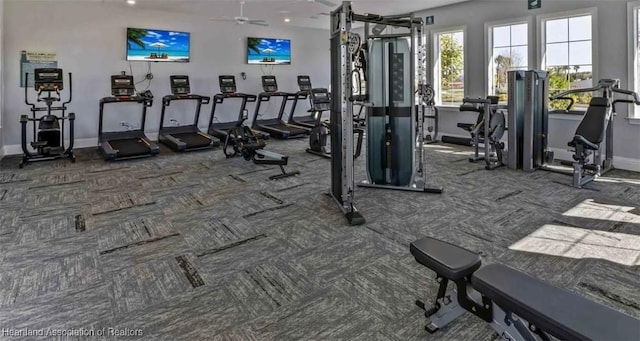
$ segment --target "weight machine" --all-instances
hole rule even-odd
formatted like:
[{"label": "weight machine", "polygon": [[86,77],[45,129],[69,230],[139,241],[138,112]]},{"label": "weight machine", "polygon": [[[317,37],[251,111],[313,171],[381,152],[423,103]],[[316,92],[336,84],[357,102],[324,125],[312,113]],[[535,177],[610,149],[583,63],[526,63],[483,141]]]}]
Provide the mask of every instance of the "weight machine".
[{"label": "weight machine", "polygon": [[[332,93],[331,116],[331,151],[332,159],[331,194],[351,225],[362,224],[366,221],[354,206],[354,168],[353,105],[360,101],[366,107],[367,151],[367,181],[360,182],[358,186],[432,193],[442,193],[442,187],[427,187],[425,179],[424,139],[424,122],[426,105],[415,105],[431,102],[427,97],[425,54],[422,31],[423,21],[410,14],[387,16],[369,14],[361,15],[353,13],[350,1],[344,1],[340,7],[331,13],[331,83]],[[367,50],[367,96],[354,96],[352,56],[361,54],[363,44]],[[360,36],[352,31],[353,22],[363,22],[365,30],[364,44]],[[409,32],[399,33],[384,33],[389,27]],[[413,84],[417,76],[418,84]]]},{"label": "weight machine", "polygon": [[[509,71],[509,84],[509,135],[508,168],[529,171],[541,169],[573,176],[572,187],[581,188],[613,168],[613,125],[617,103],[623,103],[640,105],[640,96],[635,92],[619,88],[619,81],[615,79],[600,79],[597,85],[591,88],[571,89],[549,97],[548,75],[545,71],[531,70],[527,71]],[[549,114],[548,106],[549,101],[569,101],[566,109],[553,111],[553,113],[578,113],[584,115],[572,139],[567,145],[573,149],[573,162],[561,162],[570,167],[553,165],[554,153],[548,146]],[[575,100],[568,95],[599,92],[592,98],[586,111],[571,110]]]}]

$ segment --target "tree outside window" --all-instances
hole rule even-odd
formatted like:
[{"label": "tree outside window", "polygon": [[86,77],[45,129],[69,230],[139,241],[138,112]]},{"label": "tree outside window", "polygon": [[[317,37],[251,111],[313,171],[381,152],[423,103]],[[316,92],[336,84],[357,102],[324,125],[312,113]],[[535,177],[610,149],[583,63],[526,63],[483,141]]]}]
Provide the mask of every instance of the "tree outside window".
[{"label": "tree outside window", "polygon": [[462,103],[464,95],[464,50],[463,31],[456,31],[438,34],[440,68],[439,72],[440,76],[439,92],[440,102],[443,105],[454,105]]},{"label": "tree outside window", "polygon": [[507,101],[508,91],[508,72],[514,70],[526,70],[528,66],[528,28],[526,23],[519,23],[495,26],[491,30],[491,55],[490,66],[492,71],[490,81],[490,94],[498,96],[503,103]]}]

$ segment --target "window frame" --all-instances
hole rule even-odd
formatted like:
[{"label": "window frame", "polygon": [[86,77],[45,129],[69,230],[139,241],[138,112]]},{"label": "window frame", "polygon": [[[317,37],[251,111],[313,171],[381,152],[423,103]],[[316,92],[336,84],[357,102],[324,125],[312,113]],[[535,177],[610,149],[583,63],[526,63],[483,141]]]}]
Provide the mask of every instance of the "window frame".
[{"label": "window frame", "polygon": [[[536,16],[537,38],[537,65],[542,70],[546,70],[545,63],[546,65],[546,22],[551,20],[582,16],[591,15],[591,50],[592,54],[591,58],[592,76],[592,86],[596,84],[599,79],[598,60],[598,24],[597,7],[590,7],[588,8],[550,13]],[[570,115],[568,114],[560,114],[563,115]]]},{"label": "window frame", "polygon": [[[640,0],[627,3],[627,11],[628,43],[628,88],[637,92],[640,90],[640,78],[638,64],[638,49],[640,49],[640,45],[637,38],[640,33],[639,27],[638,29],[640,5]],[[627,118],[631,124],[636,124],[640,125],[640,107],[629,103],[627,115]]]},{"label": "window frame", "polygon": [[432,48],[431,59],[433,63],[429,70],[431,74],[431,84],[433,84],[436,102],[436,106],[447,108],[458,108],[461,103],[450,105],[452,104],[443,105],[440,101],[441,96],[440,67],[440,47],[439,49],[440,41],[439,35],[444,34],[457,32],[461,31],[463,35],[463,80],[464,84],[463,91],[463,98],[467,97],[468,75],[467,50],[468,41],[467,34],[467,25],[458,25],[456,26],[451,26],[433,30],[432,29],[429,33]]},{"label": "window frame", "polygon": [[485,53],[485,84],[484,93],[488,95],[492,87],[493,79],[493,71],[491,67],[493,55],[493,36],[492,31],[494,27],[515,25],[522,24],[527,24],[527,69],[531,69],[534,68],[535,52],[533,48],[535,40],[535,30],[533,16],[524,17],[487,22],[485,22],[485,33],[484,37]]}]

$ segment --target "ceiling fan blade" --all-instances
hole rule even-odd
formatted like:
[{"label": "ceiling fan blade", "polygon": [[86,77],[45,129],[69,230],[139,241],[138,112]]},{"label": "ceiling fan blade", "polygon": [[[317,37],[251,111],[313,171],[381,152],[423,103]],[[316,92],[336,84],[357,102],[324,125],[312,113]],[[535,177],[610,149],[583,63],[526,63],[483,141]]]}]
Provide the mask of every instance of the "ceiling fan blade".
[{"label": "ceiling fan blade", "polygon": [[268,24],[263,21],[252,21],[254,20],[248,22],[248,24],[249,24],[261,26],[269,26]]},{"label": "ceiling fan blade", "polygon": [[321,12],[323,13],[318,13],[318,15],[329,16],[330,16],[330,14],[326,12]]},{"label": "ceiling fan blade", "polygon": [[338,5],[330,1],[326,0],[313,0],[316,2],[322,4],[326,6],[333,7],[337,7]]},{"label": "ceiling fan blade", "polygon": [[252,19],[247,21],[250,23],[265,23],[265,20],[259,19]]}]

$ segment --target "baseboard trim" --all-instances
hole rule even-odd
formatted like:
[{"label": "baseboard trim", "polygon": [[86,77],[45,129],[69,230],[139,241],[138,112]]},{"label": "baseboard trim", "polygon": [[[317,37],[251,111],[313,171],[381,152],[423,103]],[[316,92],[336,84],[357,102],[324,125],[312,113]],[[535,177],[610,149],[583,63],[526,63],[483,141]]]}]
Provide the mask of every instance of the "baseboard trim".
[{"label": "baseboard trim", "polygon": [[[83,139],[76,139],[74,142],[74,149],[86,148],[97,147],[98,142],[98,138],[87,138]],[[23,153],[21,145],[17,144],[18,145],[8,145],[3,148],[3,151],[0,150],[0,158],[3,154],[7,156],[14,155],[20,155]],[[145,135],[152,141],[157,141],[158,133],[150,133]],[[68,139],[64,144],[68,145]]]},{"label": "baseboard trim", "polygon": [[640,172],[640,160],[631,158],[621,157],[614,156],[613,160],[614,168],[619,169],[637,172]]},{"label": "baseboard trim", "polygon": [[[636,159],[629,158],[616,156],[614,154],[613,161],[613,165],[614,169],[627,170],[627,171],[640,172],[640,160]],[[573,162],[573,152],[569,150],[557,148],[550,148],[554,153],[554,159],[569,161]]]}]

